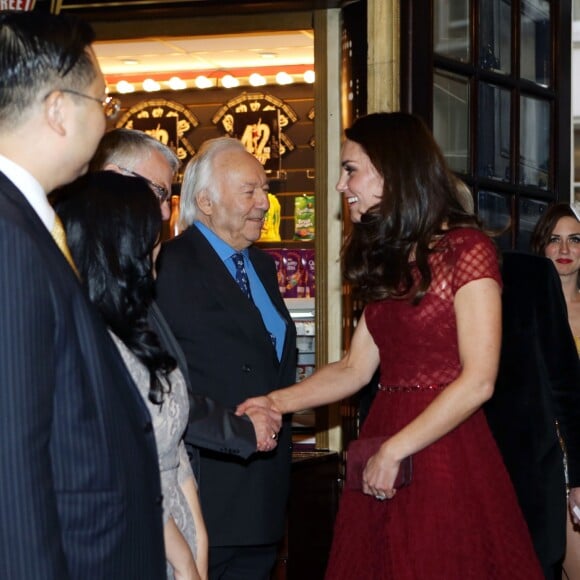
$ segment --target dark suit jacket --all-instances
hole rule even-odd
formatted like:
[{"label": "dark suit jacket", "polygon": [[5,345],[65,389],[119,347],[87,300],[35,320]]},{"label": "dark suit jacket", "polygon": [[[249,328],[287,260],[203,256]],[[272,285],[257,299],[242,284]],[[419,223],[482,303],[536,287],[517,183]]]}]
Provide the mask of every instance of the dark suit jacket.
[{"label": "dark suit jacket", "polygon": [[97,314],[90,305],[80,285],[51,236],[24,197],[4,175],[0,176],[0,577],[12,580],[62,580],[161,579],[165,574],[160,485],[156,450],[149,413]]},{"label": "dark suit jacket", "polygon": [[199,447],[222,453],[234,454],[246,459],[256,451],[257,444],[253,425],[247,416],[236,416],[234,410],[225,407],[205,396],[194,393],[190,385],[187,363],[182,350],[167,323],[157,304],[153,302],[149,311],[149,322],[157,334],[163,347],[175,358],[188,386],[190,412],[188,426],[185,440],[188,453],[196,479],[200,484],[200,466]]},{"label": "dark suit jacket", "polygon": [[562,453],[554,424],[556,418],[568,449],[570,480],[574,486],[580,485],[580,370],[577,353],[567,319],[566,307],[559,278],[551,261],[543,257],[507,251],[503,256],[503,333],[500,366],[494,395],[485,408],[488,421],[496,439],[511,477],[542,565],[547,570],[563,557],[565,548],[566,497]]},{"label": "dark suit jacket", "polygon": [[[295,365],[296,361],[295,328],[278,289],[274,262],[267,254],[255,248],[250,248],[249,257],[273,303],[286,321],[287,329],[282,360],[278,362],[275,352],[258,310],[241,292],[235,281],[209,243],[196,227],[192,226],[180,236],[164,244],[158,263],[157,302],[185,354],[192,386],[196,393],[210,397],[225,407],[233,408],[248,397],[263,394],[295,382]],[[281,431],[277,449],[269,454],[255,454],[247,460],[202,450],[200,495],[211,546],[244,545],[275,543],[283,537],[285,509],[288,493],[291,456],[291,437],[289,421],[286,421]]]}]

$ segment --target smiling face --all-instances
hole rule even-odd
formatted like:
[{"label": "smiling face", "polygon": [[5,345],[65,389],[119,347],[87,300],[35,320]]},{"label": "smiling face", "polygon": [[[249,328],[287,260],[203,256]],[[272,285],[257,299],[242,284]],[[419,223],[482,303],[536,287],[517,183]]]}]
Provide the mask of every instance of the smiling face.
[{"label": "smiling face", "polygon": [[575,218],[569,217],[563,217],[558,220],[545,249],[545,255],[553,261],[560,276],[577,276],[580,269],[580,224]]},{"label": "smiling face", "polygon": [[238,251],[245,249],[258,240],[261,234],[265,214],[269,208],[267,176],[260,163],[248,152],[236,149],[223,151],[216,156],[213,166],[215,181],[214,187],[218,193],[216,202],[208,193],[202,193],[198,198],[201,221],[211,229],[223,240]]},{"label": "smiling face", "polygon": [[341,155],[341,176],[335,188],[344,196],[349,208],[351,220],[356,223],[360,222],[362,216],[379,203],[383,195],[384,180],[371,162],[368,156],[360,145],[354,141],[346,140],[343,145]]}]

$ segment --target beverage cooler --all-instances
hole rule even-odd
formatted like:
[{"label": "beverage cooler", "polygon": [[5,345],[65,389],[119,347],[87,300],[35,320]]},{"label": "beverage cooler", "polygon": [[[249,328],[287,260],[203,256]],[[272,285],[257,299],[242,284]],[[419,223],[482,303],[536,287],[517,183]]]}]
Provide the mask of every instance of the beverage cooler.
[{"label": "beverage cooler", "polygon": [[[313,248],[297,247],[288,248],[284,247],[272,248],[273,247],[262,248],[273,257],[276,264],[279,288],[296,327],[297,339],[297,358],[296,381],[299,382],[313,373],[315,366],[316,347],[315,302],[315,261]],[[293,443],[295,451],[315,450],[316,418],[314,410],[309,410],[295,413],[292,420],[293,432]]]},{"label": "beverage cooler", "polygon": [[[315,313],[314,298],[285,298],[286,305],[296,326],[297,338],[297,367],[296,378],[297,382],[311,375],[315,367],[315,347],[316,343],[315,328]],[[292,421],[294,450],[314,450],[316,443],[315,437],[316,429],[316,416],[314,410],[309,409],[294,414]]]}]

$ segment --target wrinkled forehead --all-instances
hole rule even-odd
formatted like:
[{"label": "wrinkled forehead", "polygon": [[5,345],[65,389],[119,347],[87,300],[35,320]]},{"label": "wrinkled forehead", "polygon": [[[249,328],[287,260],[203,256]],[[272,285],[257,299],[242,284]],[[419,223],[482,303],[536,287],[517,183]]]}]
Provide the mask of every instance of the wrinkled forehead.
[{"label": "wrinkled forehead", "polygon": [[217,175],[223,177],[223,182],[231,185],[253,185],[257,187],[261,187],[267,184],[268,179],[264,169],[258,160],[248,152],[240,150],[234,150],[230,151],[226,151],[216,159],[216,163],[215,167]]}]

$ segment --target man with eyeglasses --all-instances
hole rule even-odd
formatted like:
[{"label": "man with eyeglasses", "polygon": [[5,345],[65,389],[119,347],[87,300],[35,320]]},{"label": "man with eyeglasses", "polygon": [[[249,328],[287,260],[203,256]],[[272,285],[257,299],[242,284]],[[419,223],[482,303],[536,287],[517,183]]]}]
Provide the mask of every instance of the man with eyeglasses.
[{"label": "man with eyeglasses", "polygon": [[[278,432],[281,426],[279,417],[260,408],[253,409],[243,417],[237,416],[234,411],[219,404],[206,396],[193,393],[198,390],[189,385],[190,415],[186,439],[186,444],[193,468],[200,485],[203,486],[203,478],[199,472],[199,448],[246,459],[258,451],[269,451],[277,445],[271,438],[272,432]],[[173,151],[158,140],[142,131],[117,127],[104,135],[90,164],[90,171],[108,170],[145,178],[160,201],[164,219],[169,219],[169,206],[167,202],[172,181],[179,166],[179,160]],[[150,309],[150,323],[162,341],[165,348],[176,358],[184,376],[188,378],[187,362],[181,349],[157,305],[153,303]]]},{"label": "man with eyeglasses", "polygon": [[162,499],[155,441],[150,416],[103,323],[86,298],[67,247],[62,227],[47,199],[47,193],[84,173],[105,129],[106,121],[118,108],[118,102],[106,95],[106,84],[91,47],[95,34],[87,23],[75,18],[41,13],[0,11],[0,399],[0,578],[14,580],[125,580],[129,578],[156,580],[166,576],[162,523]]},{"label": "man with eyeglasses", "polygon": [[162,212],[162,218],[167,221],[170,216],[170,200],[173,180],[180,163],[178,157],[169,147],[142,131],[122,128],[110,130],[104,135],[90,164],[90,171],[105,170],[110,170],[132,176],[139,176],[145,179],[159,200]]}]

